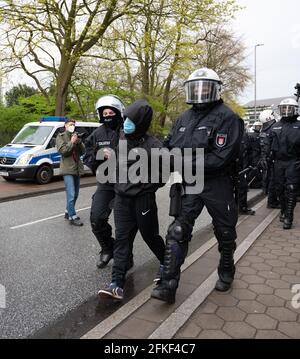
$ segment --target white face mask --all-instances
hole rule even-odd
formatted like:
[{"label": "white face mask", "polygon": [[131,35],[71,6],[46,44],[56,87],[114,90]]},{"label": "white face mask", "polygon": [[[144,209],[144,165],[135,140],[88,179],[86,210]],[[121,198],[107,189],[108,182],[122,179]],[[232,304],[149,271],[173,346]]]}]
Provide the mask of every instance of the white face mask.
[{"label": "white face mask", "polygon": [[67,131],[71,133],[74,133],[75,129],[75,126],[74,125],[70,125],[69,127],[68,125]]}]

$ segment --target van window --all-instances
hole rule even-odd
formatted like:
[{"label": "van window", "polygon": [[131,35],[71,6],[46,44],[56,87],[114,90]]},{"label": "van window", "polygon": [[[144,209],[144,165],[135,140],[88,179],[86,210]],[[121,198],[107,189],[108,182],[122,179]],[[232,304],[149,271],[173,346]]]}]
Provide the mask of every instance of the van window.
[{"label": "van window", "polygon": [[24,128],[20,131],[12,142],[14,144],[19,144],[38,145],[43,145],[48,138],[54,127],[50,126],[29,126]]},{"label": "van window", "polygon": [[56,138],[58,134],[64,131],[64,128],[58,128],[53,135],[47,146],[47,150],[48,149],[56,147]]}]

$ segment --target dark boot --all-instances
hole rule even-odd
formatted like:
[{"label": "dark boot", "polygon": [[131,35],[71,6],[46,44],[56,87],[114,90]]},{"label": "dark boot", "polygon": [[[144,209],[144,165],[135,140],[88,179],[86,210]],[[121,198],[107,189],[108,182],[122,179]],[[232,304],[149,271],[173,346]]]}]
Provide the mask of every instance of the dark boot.
[{"label": "dark boot", "polygon": [[221,251],[221,256],[219,265],[218,270],[219,279],[216,283],[215,288],[218,291],[224,292],[229,290],[231,287],[232,283],[234,279],[235,270],[234,261],[234,249],[232,245],[233,244],[229,245],[223,245]]},{"label": "dark boot", "polygon": [[100,254],[99,259],[96,264],[99,269],[101,269],[107,266],[107,265],[113,257],[113,245],[114,241],[113,238],[105,239],[104,241],[104,238],[100,236],[96,236],[98,241],[99,242],[101,246],[101,250],[99,254]]},{"label": "dark boot", "polygon": [[239,209],[239,213],[243,215],[255,215],[255,211],[250,208],[244,207]]},{"label": "dark boot", "polygon": [[234,279],[235,270],[234,259],[234,252],[236,248],[235,237],[236,239],[236,234],[235,229],[231,228],[221,228],[219,229],[215,229],[215,233],[218,240],[219,244],[218,248],[220,253],[220,260],[219,264],[218,269],[219,280],[216,282],[215,289],[222,292],[228,291],[231,287],[232,283]]},{"label": "dark boot", "polygon": [[179,279],[172,279],[168,281],[164,280],[160,281],[156,287],[152,290],[151,297],[168,303],[168,304],[172,304],[175,303],[176,291],[178,287],[178,283]]},{"label": "dark boot", "polygon": [[188,242],[185,238],[184,232],[184,228],[182,224],[175,221],[170,225],[166,239],[166,245],[162,278],[158,283],[151,293],[151,297],[171,304],[175,302],[176,290],[177,290],[180,277],[180,268],[182,264],[187,253],[188,246]]},{"label": "dark boot", "polygon": [[279,219],[281,220],[279,221],[283,223],[285,218],[285,215],[283,211],[281,211]]},{"label": "dark boot", "polygon": [[291,229],[293,221],[293,216],[294,210],[296,203],[296,194],[294,191],[294,186],[292,185],[288,185],[286,191],[286,208],[284,221],[283,228],[284,229],[286,230]]}]

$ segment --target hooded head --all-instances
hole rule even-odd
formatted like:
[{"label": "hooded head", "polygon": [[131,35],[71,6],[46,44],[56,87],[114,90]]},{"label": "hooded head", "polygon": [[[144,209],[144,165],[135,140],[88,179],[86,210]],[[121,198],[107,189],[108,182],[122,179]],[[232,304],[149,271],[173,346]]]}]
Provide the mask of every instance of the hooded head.
[{"label": "hooded head", "polygon": [[124,116],[125,120],[123,126],[125,135],[130,139],[138,139],[144,136],[148,130],[152,121],[153,111],[151,107],[146,100],[138,100],[126,108],[124,112]]}]

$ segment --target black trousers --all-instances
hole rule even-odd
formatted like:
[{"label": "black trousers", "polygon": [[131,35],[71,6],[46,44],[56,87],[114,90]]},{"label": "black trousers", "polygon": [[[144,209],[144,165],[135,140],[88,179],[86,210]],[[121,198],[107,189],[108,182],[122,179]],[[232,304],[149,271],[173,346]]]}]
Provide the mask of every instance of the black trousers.
[{"label": "black trousers", "polygon": [[228,228],[234,231],[238,218],[238,213],[233,194],[233,184],[232,179],[228,176],[223,176],[221,177],[206,179],[202,193],[185,195],[182,202],[182,210],[178,220],[180,222],[182,221],[188,225],[188,239],[190,240],[192,236],[192,232],[195,221],[201,213],[205,205],[212,219],[212,222],[215,229],[219,229]]},{"label": "black trousers", "polygon": [[282,212],[285,208],[286,196],[286,192],[287,186],[292,185],[294,186],[294,194],[296,197],[297,188],[299,187],[300,179],[300,165],[299,161],[295,160],[283,161],[277,160],[274,164],[274,174],[276,190],[281,206]]},{"label": "black trousers", "polygon": [[108,221],[112,210],[111,208],[111,204],[115,196],[114,190],[103,190],[101,186],[98,186],[97,189],[92,198],[92,202],[90,216],[90,220],[93,232],[99,243],[102,248],[103,244],[111,242],[112,238],[112,228]]},{"label": "black trousers", "polygon": [[273,204],[278,204],[278,200],[275,182],[274,166],[272,165],[271,165],[268,172],[269,177],[267,187],[268,200],[268,204],[272,205]]},{"label": "black trousers", "polygon": [[155,255],[161,264],[163,265],[165,245],[163,240],[159,233],[159,227],[156,202],[155,193],[145,193],[143,195],[131,198],[132,197],[122,197],[118,195],[115,196],[114,207],[115,231],[114,254],[114,262],[112,272],[112,281],[122,288],[124,287],[127,264],[131,252],[130,243],[131,239],[134,238],[138,230],[139,230],[143,239],[151,250]]}]

